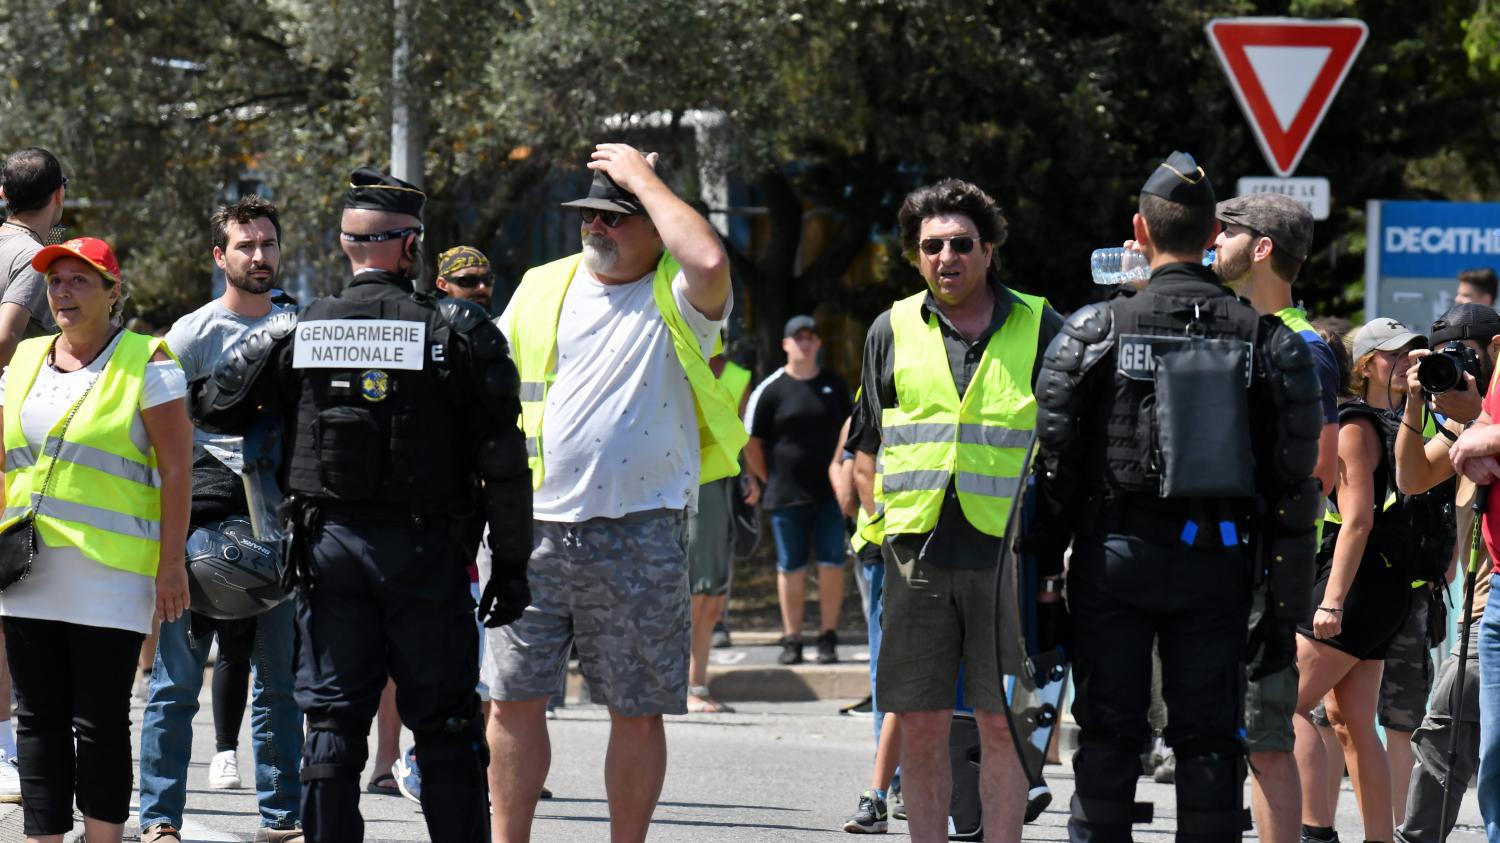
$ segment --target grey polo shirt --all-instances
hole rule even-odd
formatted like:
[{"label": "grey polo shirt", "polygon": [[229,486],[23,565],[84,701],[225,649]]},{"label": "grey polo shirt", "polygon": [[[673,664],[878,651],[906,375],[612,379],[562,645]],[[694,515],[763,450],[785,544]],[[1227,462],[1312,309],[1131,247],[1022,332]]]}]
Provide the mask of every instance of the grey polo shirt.
[{"label": "grey polo shirt", "polygon": [[27,310],[30,316],[25,334],[27,338],[44,335],[56,329],[47,301],[45,277],[31,267],[31,260],[43,247],[28,231],[15,225],[0,225],[0,302],[18,304]]},{"label": "grey polo shirt", "polygon": [[[863,353],[861,395],[857,401],[846,448],[864,453],[878,455],[881,442],[881,409],[897,405],[894,381],[894,338],[888,309],[877,317],[868,332]],[[1001,552],[1001,539],[978,531],[962,513],[954,484],[950,481],[936,528],[929,534],[903,534],[887,537],[894,543],[911,544],[913,550],[941,567],[979,569],[995,566]],[[944,315],[930,292],[925,295],[923,310],[936,315],[954,382],[960,397],[964,395],[977,370],[988,341],[1005,324],[1013,308],[1028,305],[991,275],[987,280],[996,301],[989,327],[972,343]],[[1047,347],[1063,325],[1062,318],[1049,306],[1042,313],[1036,356],[1031,376],[1034,383]]]}]

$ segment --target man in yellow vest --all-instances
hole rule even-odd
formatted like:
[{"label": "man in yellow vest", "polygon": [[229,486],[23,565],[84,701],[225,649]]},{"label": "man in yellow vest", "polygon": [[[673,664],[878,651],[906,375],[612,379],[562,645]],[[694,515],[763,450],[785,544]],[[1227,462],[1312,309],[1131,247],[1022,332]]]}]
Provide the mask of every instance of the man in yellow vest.
[{"label": "man in yellow vest", "polygon": [[611,710],[611,732],[605,767],[612,840],[643,841],[664,780],[667,756],[662,714],[686,712],[690,620],[685,536],[689,512],[696,507],[700,483],[735,474],[746,435],[730,394],[714,376],[707,363],[732,304],[727,256],[712,227],[654,173],[655,160],[622,143],[597,145],[589,165],[595,176],[587,197],[565,204],[579,211],[583,252],[528,271],[499,322],[521,374],[522,415],[533,475],[534,544],[528,570],[533,600],[519,621],[490,633],[483,675],[494,701],[489,722],[494,840],[510,842],[529,839],[534,810],[551,759],[545,707],[564,679],[570,649],[575,645],[592,694]]},{"label": "man in yellow vest", "polygon": [[898,302],[874,321],[865,343],[861,396],[850,435],[859,483],[873,485],[874,498],[883,506],[886,565],[876,702],[881,711],[896,712],[902,733],[902,790],[913,841],[945,841],[952,783],[948,742],[961,664],[964,702],[974,709],[982,747],[980,784],[985,840],[1019,841],[1027,792],[1026,780],[1010,734],[1001,675],[1020,668],[1018,607],[1012,587],[997,595],[998,583],[1015,581],[999,569],[1012,509],[1022,489],[1036,412],[1031,386],[1043,351],[1062,323],[1042,298],[1014,292],[989,273],[1007,225],[994,200],[973,184],[950,179],[917,190],[907,197],[898,215],[903,247],[926,282],[927,290]]}]

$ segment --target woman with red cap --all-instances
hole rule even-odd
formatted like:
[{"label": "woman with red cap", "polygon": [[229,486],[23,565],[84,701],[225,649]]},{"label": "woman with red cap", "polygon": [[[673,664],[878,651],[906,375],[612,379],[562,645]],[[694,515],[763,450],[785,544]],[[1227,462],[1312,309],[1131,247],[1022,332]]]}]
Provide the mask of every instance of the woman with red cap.
[{"label": "woman with red cap", "polygon": [[0,381],[0,415],[3,419],[5,511],[0,526],[0,569],[25,566],[21,579],[3,585],[0,603],[17,700],[19,763],[26,835],[37,841],[59,841],[71,828],[75,795],[89,841],[119,841],[129,813],[132,777],[129,705],[137,653],[156,612],[165,620],[177,619],[189,606],[184,547],[190,502],[191,425],[186,411],[184,374],[161,340],[121,329],[119,314],[126,292],[114,254],[103,240],[84,237],[40,250],[31,264],[46,276],[48,303],[61,333],[22,341]]}]

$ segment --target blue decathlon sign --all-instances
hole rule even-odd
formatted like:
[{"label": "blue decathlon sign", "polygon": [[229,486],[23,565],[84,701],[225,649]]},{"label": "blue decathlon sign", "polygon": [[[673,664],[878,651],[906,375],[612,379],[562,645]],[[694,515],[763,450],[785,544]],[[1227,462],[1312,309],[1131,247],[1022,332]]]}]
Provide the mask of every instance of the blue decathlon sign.
[{"label": "blue decathlon sign", "polygon": [[1398,319],[1424,334],[1436,318],[1453,305],[1457,274],[1464,269],[1480,267],[1500,268],[1500,203],[1474,203],[1371,200],[1367,205],[1366,319],[1382,316]]}]

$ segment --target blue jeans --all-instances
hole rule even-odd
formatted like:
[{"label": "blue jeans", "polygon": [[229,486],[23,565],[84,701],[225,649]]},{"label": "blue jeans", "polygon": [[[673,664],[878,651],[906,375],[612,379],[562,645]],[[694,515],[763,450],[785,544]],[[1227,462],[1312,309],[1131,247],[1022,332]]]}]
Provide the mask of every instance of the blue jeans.
[{"label": "blue jeans", "polygon": [[[162,623],[142,730],[140,774],[141,829],[165,822],[180,828],[186,795],[186,779],[192,747],[192,721],[199,708],[199,697],[212,639],[190,637],[188,614],[175,621]],[[303,718],[294,698],[293,647],[295,602],[289,600],[257,617],[252,663],[253,680],[250,718],[257,794],[262,826],[284,828],[300,823],[300,762],[303,740]]]},{"label": "blue jeans", "polygon": [[882,634],[881,625],[881,615],[883,600],[884,560],[864,563],[860,565],[859,575],[865,577],[868,584],[868,601],[867,610],[868,618],[867,635],[869,647],[869,668],[871,688],[873,728],[877,746],[880,738],[883,721],[883,714],[875,697],[876,678],[878,671],[878,658]]},{"label": "blue jeans", "polygon": [[[1478,639],[1478,651],[1480,670],[1479,709],[1480,733],[1480,757],[1477,796],[1489,843],[1500,843],[1500,600],[1491,598],[1487,603],[1482,617]],[[1500,587],[1500,576],[1491,575],[1491,589]]]},{"label": "blue jeans", "polygon": [[847,543],[844,519],[834,499],[822,502],[799,504],[771,511],[770,518],[777,555],[778,570],[784,573],[794,573],[805,568],[810,547],[819,566],[841,567],[844,563]]}]

